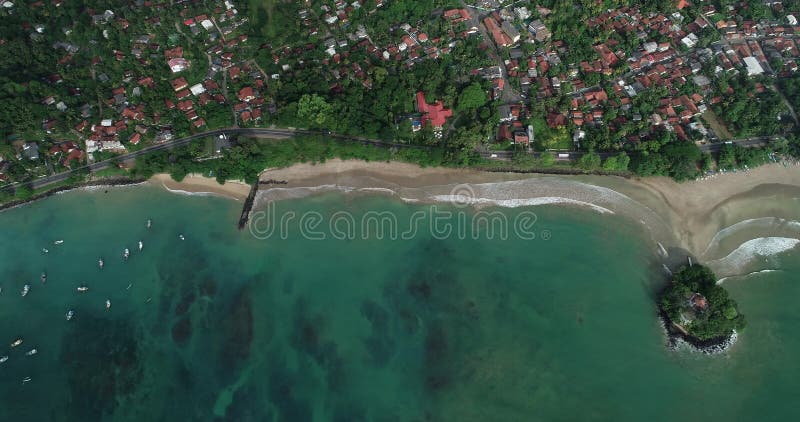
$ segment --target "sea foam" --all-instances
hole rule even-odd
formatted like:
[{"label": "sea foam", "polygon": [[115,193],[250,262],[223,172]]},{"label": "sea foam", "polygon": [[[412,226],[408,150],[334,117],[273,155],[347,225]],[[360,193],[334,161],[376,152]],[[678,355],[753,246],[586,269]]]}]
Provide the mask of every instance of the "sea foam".
[{"label": "sea foam", "polygon": [[723,258],[708,263],[718,272],[730,275],[736,275],[741,274],[745,268],[756,260],[779,254],[794,249],[800,243],[800,239],[783,237],[764,237],[749,240],[743,243],[733,251]]},{"label": "sea foam", "polygon": [[460,203],[470,205],[493,205],[506,208],[514,208],[518,207],[560,204],[577,205],[587,207],[602,214],[614,214],[614,212],[608,209],[588,202],[580,201],[568,198],[551,196],[545,197],[510,199],[476,198],[470,198],[457,195],[435,195],[430,198],[438,202],[445,202]]}]

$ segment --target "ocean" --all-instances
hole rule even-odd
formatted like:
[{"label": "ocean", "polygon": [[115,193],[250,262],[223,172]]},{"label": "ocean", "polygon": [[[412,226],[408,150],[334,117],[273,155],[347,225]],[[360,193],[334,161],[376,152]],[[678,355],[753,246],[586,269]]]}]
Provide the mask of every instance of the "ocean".
[{"label": "ocean", "polygon": [[[750,323],[728,354],[710,357],[687,350],[668,350],[653,298],[666,280],[656,246],[642,227],[621,216],[582,207],[554,205],[472,208],[459,204],[408,203],[384,196],[329,193],[283,201],[257,210],[250,230],[236,230],[241,203],[218,197],[177,195],[149,185],[70,192],[0,214],[0,354],[10,358],[0,365],[0,420],[57,420],[405,421],[702,420],[712,417],[727,420],[790,420],[800,418],[800,339],[797,335],[800,251],[792,247],[779,248],[748,275],[723,280]],[[125,247],[132,252],[127,262],[122,257]],[[20,296],[26,282],[31,292]],[[23,344],[9,347],[19,337]]]}]

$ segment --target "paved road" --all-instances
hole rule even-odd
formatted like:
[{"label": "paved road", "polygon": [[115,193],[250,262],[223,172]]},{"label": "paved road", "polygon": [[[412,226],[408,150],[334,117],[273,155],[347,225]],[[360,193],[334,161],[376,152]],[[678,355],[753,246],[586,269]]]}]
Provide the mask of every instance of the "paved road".
[{"label": "paved road", "polygon": [[[715,153],[719,152],[723,145],[730,143],[746,148],[761,147],[766,145],[772,141],[776,141],[781,138],[778,136],[765,136],[742,139],[736,139],[725,142],[703,144],[698,146],[702,152],[711,153]],[[511,151],[480,151],[481,157],[502,160],[509,160],[514,157],[515,152]],[[552,151],[556,156],[557,161],[579,160],[585,153],[572,151]],[[609,157],[618,155],[618,152],[601,152],[597,154],[604,159]],[[538,158],[542,154],[538,152],[530,154]],[[559,154],[567,154],[559,158]]]},{"label": "paved road", "polygon": [[[140,150],[117,156],[111,159],[96,162],[83,167],[33,180],[29,184],[35,189],[66,180],[71,174],[88,169],[91,173],[106,169],[117,163],[130,160],[149,153],[162,150],[167,150],[186,145],[197,140],[209,137],[228,136],[239,136],[260,137],[276,139],[286,139],[298,135],[325,135],[340,140],[384,147],[401,148],[411,148],[430,149],[430,147],[380,141],[375,139],[348,136],[316,131],[289,129],[250,128],[225,128],[200,133],[149,146]],[[3,189],[16,188],[20,183],[15,183],[4,187]]]},{"label": "paved road", "polygon": [[[428,149],[432,147],[389,142],[367,138],[347,136],[316,131],[289,129],[253,128],[225,128],[200,133],[162,143],[149,146],[140,150],[117,156],[111,159],[96,162],[80,168],[36,179],[28,183],[35,189],[66,180],[71,175],[79,171],[88,170],[94,172],[106,169],[117,163],[134,159],[140,156],[156,151],[167,150],[186,145],[196,140],[223,135],[230,137],[237,136],[262,137],[276,139],[286,139],[298,135],[324,135],[347,142],[355,142],[382,147]],[[761,146],[780,138],[777,136],[765,136],[727,141],[743,147],[754,147]],[[488,159],[509,160],[513,157],[514,151],[479,151],[481,156]],[[581,152],[555,152],[557,161],[578,160],[585,154]],[[699,146],[702,152],[718,152],[725,143],[712,143]],[[603,159],[618,153],[598,153]],[[3,189],[16,188],[20,183],[6,185]],[[542,153],[532,153],[534,157],[539,157]]]}]

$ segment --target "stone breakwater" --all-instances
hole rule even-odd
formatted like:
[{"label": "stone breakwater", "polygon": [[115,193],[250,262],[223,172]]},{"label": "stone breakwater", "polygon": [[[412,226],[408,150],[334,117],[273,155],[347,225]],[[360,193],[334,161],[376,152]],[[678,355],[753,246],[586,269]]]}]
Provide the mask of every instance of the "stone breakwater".
[{"label": "stone breakwater", "polygon": [[716,339],[706,340],[705,341],[697,339],[678,330],[666,315],[660,314],[660,320],[666,341],[666,345],[670,350],[677,351],[687,350],[708,355],[719,355],[728,352],[738,339],[738,333],[734,329],[729,336]]}]

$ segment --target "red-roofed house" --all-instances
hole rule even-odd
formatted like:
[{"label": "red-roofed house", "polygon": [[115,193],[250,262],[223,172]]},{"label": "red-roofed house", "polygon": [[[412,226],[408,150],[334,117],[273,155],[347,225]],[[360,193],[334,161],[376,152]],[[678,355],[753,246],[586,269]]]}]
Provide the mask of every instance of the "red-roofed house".
[{"label": "red-roofed house", "polygon": [[188,83],[186,79],[182,77],[180,77],[170,82],[174,91],[179,91],[188,87]]},{"label": "red-roofed house", "polygon": [[439,101],[434,104],[427,104],[424,93],[420,91],[417,94],[417,107],[419,112],[423,113],[422,120],[432,125],[434,129],[441,129],[444,125],[447,118],[452,116],[452,110],[448,109],[445,109],[441,101]]},{"label": "red-roofed house", "polygon": [[255,94],[253,90],[253,88],[248,86],[241,89],[238,93],[238,97],[240,101],[247,102],[255,98]]}]

